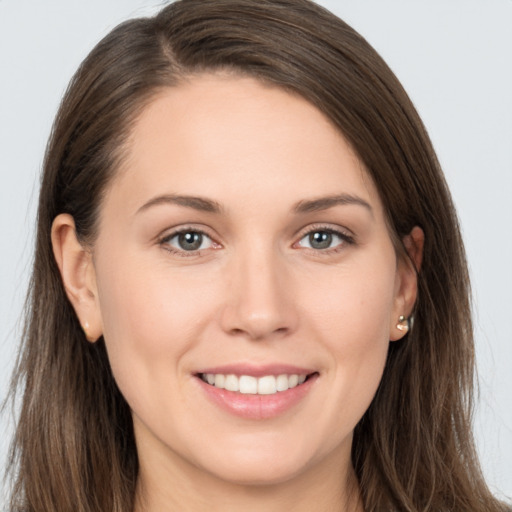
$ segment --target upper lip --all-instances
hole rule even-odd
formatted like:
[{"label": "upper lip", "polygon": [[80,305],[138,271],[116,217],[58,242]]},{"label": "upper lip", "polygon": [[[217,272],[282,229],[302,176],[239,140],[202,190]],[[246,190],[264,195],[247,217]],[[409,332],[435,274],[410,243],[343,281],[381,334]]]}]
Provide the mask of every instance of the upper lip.
[{"label": "upper lip", "polygon": [[275,364],[257,365],[245,363],[241,363],[239,364],[229,364],[220,366],[208,367],[200,370],[195,374],[222,374],[227,375],[231,374],[239,376],[246,375],[256,377],[260,377],[268,375],[274,375],[276,376],[284,374],[291,375],[295,374],[300,375],[308,375],[316,372],[316,370],[287,364]]}]

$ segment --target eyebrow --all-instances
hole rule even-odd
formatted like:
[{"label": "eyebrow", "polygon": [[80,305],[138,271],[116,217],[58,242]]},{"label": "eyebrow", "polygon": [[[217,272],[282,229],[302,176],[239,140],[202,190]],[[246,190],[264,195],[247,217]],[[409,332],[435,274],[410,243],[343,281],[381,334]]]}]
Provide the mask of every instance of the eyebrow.
[{"label": "eyebrow", "polygon": [[[224,211],[223,207],[216,201],[201,197],[184,195],[164,194],[153,198],[146,202],[137,210],[137,214],[155,206],[168,204],[181,206],[204,212],[219,214]],[[357,205],[366,208],[373,217],[373,210],[370,204],[363,199],[357,196],[349,194],[338,194],[310,200],[303,200],[296,203],[292,209],[295,213],[302,214],[326,210],[339,205]]]},{"label": "eyebrow", "polygon": [[330,196],[322,197],[317,199],[300,201],[294,206],[293,210],[297,213],[307,213],[326,210],[339,205],[357,205],[366,208],[373,217],[373,210],[370,204],[363,199],[357,196],[349,194],[339,194]]},{"label": "eyebrow", "polygon": [[137,214],[154,206],[168,204],[181,206],[205,212],[218,214],[222,212],[223,208],[218,202],[209,199],[193,196],[168,194],[166,195],[161,195],[153,198],[144,204],[137,210]]}]

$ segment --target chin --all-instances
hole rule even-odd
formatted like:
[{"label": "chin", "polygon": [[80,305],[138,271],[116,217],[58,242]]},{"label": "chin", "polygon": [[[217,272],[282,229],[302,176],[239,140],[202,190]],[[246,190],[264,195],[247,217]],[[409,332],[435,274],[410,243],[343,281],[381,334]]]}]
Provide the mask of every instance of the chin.
[{"label": "chin", "polygon": [[275,457],[269,460],[259,462],[253,461],[246,461],[224,467],[217,467],[211,474],[220,479],[236,485],[261,487],[278,485],[294,479],[307,470],[306,466],[302,462],[288,461],[290,462],[275,460]]},{"label": "chin", "polygon": [[300,477],[313,469],[319,461],[325,458],[314,449],[303,446],[299,443],[291,443],[281,442],[278,447],[275,443],[271,443],[266,446],[257,446],[255,442],[252,448],[220,450],[221,456],[217,453],[213,454],[211,458],[198,461],[200,466],[208,471],[213,476],[219,479],[236,485],[251,486],[271,486],[285,483]]}]

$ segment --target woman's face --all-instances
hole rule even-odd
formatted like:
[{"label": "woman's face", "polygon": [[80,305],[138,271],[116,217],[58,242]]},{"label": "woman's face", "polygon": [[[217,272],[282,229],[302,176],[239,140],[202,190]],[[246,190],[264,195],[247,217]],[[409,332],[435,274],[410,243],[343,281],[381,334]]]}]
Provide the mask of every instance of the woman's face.
[{"label": "woman's face", "polygon": [[141,471],[188,469],[233,482],[260,483],[282,482],[309,471],[332,471],[334,460],[349,464],[352,431],[372,401],[382,375],[389,343],[402,335],[396,326],[400,315],[410,313],[415,293],[415,277],[410,265],[397,260],[376,189],[359,159],[326,117],[304,99],[248,78],[205,75],[160,93],[147,107],[133,127],[124,164],[107,190],[100,214],[99,233],[93,252],[90,300],[96,309],[92,327],[103,333],[115,379],[132,410]]}]

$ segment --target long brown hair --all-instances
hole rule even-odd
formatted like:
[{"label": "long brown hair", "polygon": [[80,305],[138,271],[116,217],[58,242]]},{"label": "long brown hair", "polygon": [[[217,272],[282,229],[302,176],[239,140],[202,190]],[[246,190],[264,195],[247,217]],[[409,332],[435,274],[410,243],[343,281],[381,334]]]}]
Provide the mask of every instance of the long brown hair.
[{"label": "long brown hair", "polygon": [[22,392],[21,410],[11,453],[12,511],[127,512],[133,509],[138,464],[130,411],[113,378],[103,342],[87,344],[75,314],[65,294],[52,251],[50,233],[53,219],[62,212],[73,215],[80,241],[93,245],[102,195],[124,156],[125,141],[136,118],[160,88],[175,86],[195,74],[220,70],[248,75],[301,95],[322,111],[337,126],[361,158],[379,190],[392,237],[398,241],[397,251],[404,251],[400,241],[415,225],[424,229],[425,241],[414,327],[403,341],[391,344],[382,382],[372,403],[354,432],[352,457],[366,511],[502,511],[505,507],[491,496],[481,476],[470,430],[474,365],[469,283],[463,246],[452,201],[426,130],[399,82],[381,58],[359,34],[328,11],[307,0],[180,0],[166,7],[156,17],[130,20],[117,27],[92,50],[73,78],[56,117],[45,158],[39,204],[35,261],[29,292],[23,342],[12,385],[12,396]]}]

